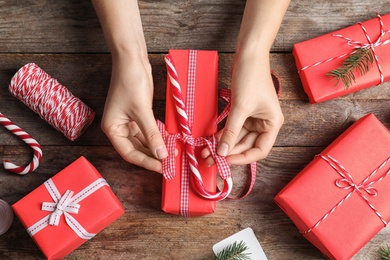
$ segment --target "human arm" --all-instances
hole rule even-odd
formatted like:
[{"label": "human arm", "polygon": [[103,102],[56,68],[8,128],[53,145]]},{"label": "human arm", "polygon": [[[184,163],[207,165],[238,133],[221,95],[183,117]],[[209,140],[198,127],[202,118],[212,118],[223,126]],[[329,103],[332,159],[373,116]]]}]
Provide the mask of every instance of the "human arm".
[{"label": "human arm", "polygon": [[153,84],[151,68],[148,58],[147,50],[137,0],[92,0],[95,10],[100,21],[105,38],[112,55],[112,75],[101,124],[103,131],[107,136],[116,150],[124,160],[153,171],[161,172],[161,160],[167,156],[167,151],[164,142],[156,124],[152,109],[153,91]]},{"label": "human arm", "polygon": [[[245,164],[265,158],[271,149],[284,120],[275,88],[271,77],[269,53],[288,6],[290,0],[247,0],[237,41],[236,50],[232,68],[232,79],[231,83],[232,101],[231,111],[227,119],[225,127],[218,133],[219,144],[217,152],[220,156],[225,156],[230,164]],[[202,156],[208,159],[206,163],[210,165],[214,163],[205,149]]]}]

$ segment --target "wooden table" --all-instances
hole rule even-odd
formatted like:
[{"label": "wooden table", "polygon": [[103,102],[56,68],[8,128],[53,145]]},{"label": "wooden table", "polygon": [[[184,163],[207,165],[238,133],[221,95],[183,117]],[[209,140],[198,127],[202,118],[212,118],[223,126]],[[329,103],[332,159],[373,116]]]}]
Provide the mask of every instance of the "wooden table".
[{"label": "wooden table", "polygon": [[[279,75],[283,85],[280,101],[285,117],[285,121],[274,147],[267,159],[258,162],[257,181],[251,195],[243,200],[218,202],[216,213],[204,217],[187,218],[165,214],[161,209],[161,176],[124,162],[116,152],[100,129],[100,121],[110,78],[111,58],[102,35],[101,29],[90,1],[72,1],[37,0],[33,1],[2,1],[0,11],[0,111],[38,140],[43,148],[43,159],[37,171],[22,177],[0,170],[0,198],[12,204],[79,157],[84,155],[104,176],[123,205],[126,212],[121,218],[69,255],[66,259],[211,259],[213,244],[247,227],[252,228],[269,259],[325,259],[319,251],[301,236],[291,221],[273,202],[273,198],[305,165],[356,120],[369,112],[373,113],[390,129],[390,84],[388,83],[320,104],[310,105],[302,87],[291,52],[294,43],[315,37],[374,17],[377,10],[382,14],[390,13],[390,6],[386,0],[354,0],[334,1],[310,0],[292,1],[272,49],[271,59],[272,67]],[[154,105],[156,117],[164,121],[165,91],[165,69],[162,56],[171,48],[198,49],[214,49],[220,51],[220,87],[229,87],[230,76],[229,72],[245,1],[229,0],[167,1],[139,1],[150,58],[154,73],[155,93]],[[64,85],[96,111],[96,119],[84,135],[74,142],[70,141],[8,93],[7,87],[13,74],[22,66],[33,61]],[[43,255],[26,232],[16,217],[9,231],[0,237],[0,259],[43,259]],[[0,129],[0,157],[21,164],[29,162],[31,149],[5,129]],[[353,259],[377,259],[379,247],[389,244],[390,230],[385,228],[375,236]],[[239,176],[245,171],[245,167],[232,167],[238,182],[243,181]]]}]

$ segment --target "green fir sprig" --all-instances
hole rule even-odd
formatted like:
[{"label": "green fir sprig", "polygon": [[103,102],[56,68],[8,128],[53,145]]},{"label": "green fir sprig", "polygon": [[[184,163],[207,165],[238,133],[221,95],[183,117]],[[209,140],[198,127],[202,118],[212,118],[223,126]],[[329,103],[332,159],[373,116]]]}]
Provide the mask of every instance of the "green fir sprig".
[{"label": "green fir sprig", "polygon": [[241,241],[239,243],[235,242],[232,244],[226,247],[212,259],[215,260],[249,260],[251,259],[249,255],[252,253],[245,253],[246,250],[248,250],[248,246],[246,246],[245,242]]},{"label": "green fir sprig", "polygon": [[381,260],[390,260],[390,247],[388,246],[384,247],[384,246],[380,248],[378,252]]},{"label": "green fir sprig", "polygon": [[336,86],[340,80],[343,82],[345,90],[347,89],[356,81],[356,77],[354,73],[355,71],[359,72],[360,76],[362,76],[368,72],[370,68],[374,61],[374,58],[371,49],[362,47],[364,48],[359,48],[352,52],[349,57],[345,59],[341,67],[331,71],[326,75],[334,77],[337,81]]}]

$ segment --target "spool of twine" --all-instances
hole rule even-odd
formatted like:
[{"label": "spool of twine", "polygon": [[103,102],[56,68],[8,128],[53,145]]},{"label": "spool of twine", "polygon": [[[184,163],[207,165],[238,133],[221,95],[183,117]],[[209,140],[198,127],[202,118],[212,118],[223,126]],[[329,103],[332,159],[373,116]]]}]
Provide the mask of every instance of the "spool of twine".
[{"label": "spool of twine", "polygon": [[54,78],[49,75],[34,63],[29,63],[20,68],[11,80],[9,87],[10,93],[21,101],[56,129],[64,134],[69,140],[73,141],[83,134],[92,122],[95,116],[94,111],[79,99],[72,94],[66,87],[62,85]]},{"label": "spool of twine", "polygon": [[14,216],[13,211],[11,207],[8,203],[3,200],[0,199],[0,235],[2,235],[6,232],[7,232],[10,227],[12,224]]}]

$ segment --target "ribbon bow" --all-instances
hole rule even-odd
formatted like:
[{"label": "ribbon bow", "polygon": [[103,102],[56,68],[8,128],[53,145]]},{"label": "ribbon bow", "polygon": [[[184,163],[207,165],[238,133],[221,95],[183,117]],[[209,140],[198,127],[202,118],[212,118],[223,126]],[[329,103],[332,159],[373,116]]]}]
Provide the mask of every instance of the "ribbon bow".
[{"label": "ribbon bow", "polygon": [[[359,22],[359,24],[367,40],[367,43],[357,41],[339,34],[332,34],[332,36],[346,40],[348,45],[355,49],[362,48],[366,48],[371,50],[373,54],[375,61],[379,71],[380,77],[380,84],[384,84],[384,76],[382,68],[379,62],[379,59],[375,49],[380,46],[385,45],[390,43],[390,39],[382,41],[385,34],[390,33],[390,30],[385,31],[383,21],[381,16],[377,13],[377,17],[379,21],[380,27],[380,34],[376,40],[372,40],[363,24]],[[309,65],[305,66],[298,70],[298,74],[299,73],[312,67],[318,66],[335,60],[343,58],[355,52],[357,50],[354,50],[350,53],[345,53],[339,56],[320,61]]]},{"label": "ribbon bow", "polygon": [[[49,226],[50,225],[58,226],[59,224],[60,216],[64,213],[69,213],[78,214],[78,213],[80,206],[79,204],[72,202],[72,197],[74,193],[73,191],[69,190],[67,190],[64,194],[63,196],[58,199],[57,195],[59,195],[60,194],[56,194],[56,196],[52,197],[55,202],[43,202],[42,207],[41,209],[47,211],[54,212],[50,214],[49,222]],[[47,185],[46,182],[45,185]]]},{"label": "ribbon bow", "polygon": [[71,214],[78,214],[81,205],[77,204],[99,189],[109,184],[102,178],[99,178],[75,195],[73,191],[67,190],[61,197],[61,195],[52,179],[47,180],[44,185],[54,202],[43,202],[41,209],[44,211],[54,212],[49,214],[28,228],[27,231],[31,237],[49,225],[54,226],[59,226],[60,216],[64,214],[66,223],[81,239],[90,239],[97,234],[87,232],[84,228]]},{"label": "ribbon bow", "polygon": [[369,49],[372,51],[377,66],[380,74],[380,81],[379,85],[384,83],[384,77],[382,68],[379,62],[379,59],[375,49],[376,48],[380,46],[385,45],[390,43],[390,39],[388,39],[384,41],[382,40],[385,35],[385,34],[390,33],[390,30],[384,31],[384,26],[383,21],[381,16],[377,13],[378,21],[379,19],[380,29],[380,34],[376,41],[373,41],[369,35],[367,31],[367,30],[362,23],[358,23],[363,31],[365,36],[367,40],[367,43],[356,41],[350,38],[346,37],[342,35],[335,34],[332,36],[337,37],[346,40],[348,45],[356,49],[360,48],[364,48]]},{"label": "ribbon bow", "polygon": [[[166,141],[169,152],[169,157],[163,161],[163,167],[164,177],[171,179],[176,176],[175,169],[176,170],[174,156],[175,142],[179,140],[183,142],[187,156],[183,156],[183,163],[185,166],[188,162],[191,177],[196,190],[202,197],[213,200],[221,200],[227,197],[230,193],[232,189],[232,180],[230,168],[225,158],[220,156],[215,153],[216,143],[215,137],[202,137],[194,138],[189,125],[189,117],[186,111],[186,107],[183,101],[181,88],[178,82],[178,76],[171,56],[167,55],[165,58],[169,78],[171,83],[173,96],[174,96],[176,109],[181,132],[176,134],[171,134],[166,137]],[[207,145],[216,164],[220,175],[224,182],[224,188],[220,191],[214,192],[208,191],[205,187],[200,173],[198,169],[198,162],[195,153],[195,147]],[[165,137],[165,128],[161,122],[159,123],[160,130]],[[187,167],[185,167],[184,171],[187,171]]]},{"label": "ribbon bow", "polygon": [[354,193],[358,194],[374,212],[385,226],[387,226],[387,222],[380,213],[369,200],[362,191],[364,191],[369,195],[374,197],[378,195],[378,191],[372,186],[382,180],[390,174],[390,168],[383,174],[379,178],[375,180],[370,181],[376,173],[386,165],[390,160],[390,156],[375,169],[360,183],[356,183],[348,172],[336,159],[329,155],[323,155],[321,154],[316,156],[318,156],[328,163],[342,178],[336,180],[335,185],[339,188],[347,190],[350,189],[352,190],[342,199],[330,210],[315,224],[309,229],[304,231],[299,231],[302,233],[307,233],[311,232],[314,228],[318,227],[322,221],[323,221],[340,206]]}]

